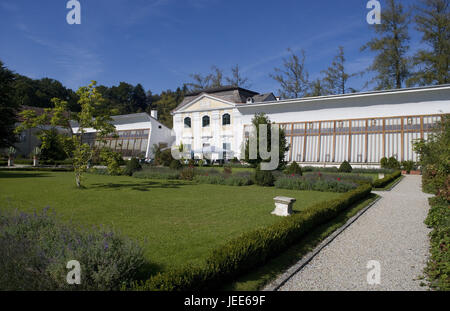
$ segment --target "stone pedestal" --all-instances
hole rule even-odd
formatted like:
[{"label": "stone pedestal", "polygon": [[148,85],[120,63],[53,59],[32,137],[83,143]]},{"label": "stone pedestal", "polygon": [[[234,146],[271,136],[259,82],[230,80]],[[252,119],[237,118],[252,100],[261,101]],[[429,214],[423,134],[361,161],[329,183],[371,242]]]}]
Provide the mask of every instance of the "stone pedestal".
[{"label": "stone pedestal", "polygon": [[13,158],[9,158],[8,161],[8,165],[9,167],[14,166],[14,159]]},{"label": "stone pedestal", "polygon": [[274,198],[275,208],[272,214],[279,216],[288,216],[292,215],[292,208],[295,201],[296,203],[296,199],[292,198],[284,197],[279,196],[279,197]]},{"label": "stone pedestal", "polygon": [[33,166],[36,167],[39,165],[39,160],[37,158],[33,158]]}]

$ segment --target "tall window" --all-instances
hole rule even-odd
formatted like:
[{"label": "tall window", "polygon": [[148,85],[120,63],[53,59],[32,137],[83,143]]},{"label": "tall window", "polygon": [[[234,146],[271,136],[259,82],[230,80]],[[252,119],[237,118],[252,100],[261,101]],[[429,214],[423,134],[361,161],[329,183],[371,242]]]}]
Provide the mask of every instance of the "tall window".
[{"label": "tall window", "polygon": [[227,113],[223,115],[222,118],[222,125],[230,125],[231,123],[231,119],[230,114]]},{"label": "tall window", "polygon": [[186,117],[184,120],[184,127],[187,128],[191,128],[191,119],[190,117]]},{"label": "tall window", "polygon": [[203,116],[202,121],[202,127],[209,127],[210,123],[210,117],[208,116]]}]

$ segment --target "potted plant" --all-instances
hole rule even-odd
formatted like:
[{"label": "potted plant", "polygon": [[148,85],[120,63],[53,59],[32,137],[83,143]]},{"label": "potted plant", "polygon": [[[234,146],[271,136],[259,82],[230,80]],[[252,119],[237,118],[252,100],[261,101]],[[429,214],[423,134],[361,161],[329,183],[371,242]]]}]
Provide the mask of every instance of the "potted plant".
[{"label": "potted plant", "polygon": [[10,147],[8,150],[8,166],[10,167],[14,166],[14,157],[16,153],[16,149],[14,147]]},{"label": "potted plant", "polygon": [[33,166],[36,167],[39,165],[39,157],[41,153],[41,149],[39,147],[35,147],[32,153],[33,155]]}]

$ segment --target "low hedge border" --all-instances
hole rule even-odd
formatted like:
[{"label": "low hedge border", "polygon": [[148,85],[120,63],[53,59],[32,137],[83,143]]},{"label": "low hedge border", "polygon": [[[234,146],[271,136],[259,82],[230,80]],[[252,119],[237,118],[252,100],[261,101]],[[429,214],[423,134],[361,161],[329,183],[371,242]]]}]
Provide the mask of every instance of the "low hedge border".
[{"label": "low hedge border", "polygon": [[131,290],[173,291],[213,290],[220,287],[224,282],[229,281],[257,266],[262,265],[292,245],[306,234],[316,227],[329,221],[351,205],[365,198],[371,193],[372,187],[367,184],[344,194],[337,199],[319,203],[305,209],[301,212],[284,219],[270,226],[245,233],[213,251],[202,266],[188,266],[174,270],[157,274],[145,281],[137,282],[132,286]]},{"label": "low hedge border", "polygon": [[384,178],[375,180],[373,183],[373,187],[376,188],[383,188],[387,186],[389,184],[396,179],[401,176],[401,171],[397,171],[393,173],[386,175]]},{"label": "low hedge border", "polygon": [[20,167],[16,168],[0,168],[0,171],[35,171],[54,172],[72,172],[73,170],[73,168],[69,168],[59,167],[60,168],[54,167]]}]

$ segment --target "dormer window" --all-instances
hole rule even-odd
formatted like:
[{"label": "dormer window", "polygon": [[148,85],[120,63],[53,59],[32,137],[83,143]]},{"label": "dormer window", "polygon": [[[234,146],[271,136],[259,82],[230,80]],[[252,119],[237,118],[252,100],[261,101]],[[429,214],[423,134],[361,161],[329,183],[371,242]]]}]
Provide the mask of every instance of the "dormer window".
[{"label": "dormer window", "polygon": [[223,115],[222,118],[222,124],[223,126],[228,125],[232,124],[231,123],[231,119],[230,114],[227,113]]},{"label": "dormer window", "polygon": [[203,116],[202,121],[202,127],[209,127],[210,123],[210,117],[208,116]]},{"label": "dormer window", "polygon": [[184,120],[184,127],[187,128],[191,128],[191,119],[190,117],[186,117]]}]

